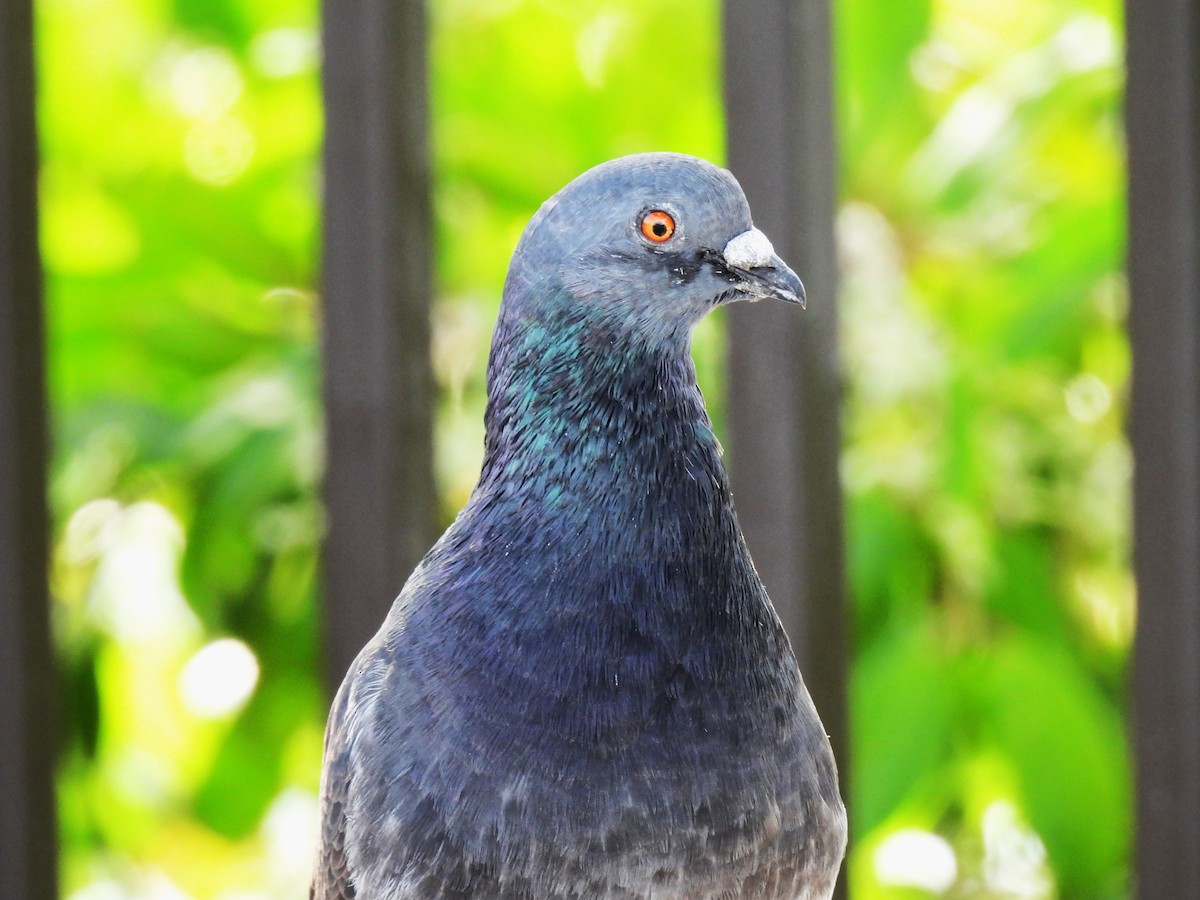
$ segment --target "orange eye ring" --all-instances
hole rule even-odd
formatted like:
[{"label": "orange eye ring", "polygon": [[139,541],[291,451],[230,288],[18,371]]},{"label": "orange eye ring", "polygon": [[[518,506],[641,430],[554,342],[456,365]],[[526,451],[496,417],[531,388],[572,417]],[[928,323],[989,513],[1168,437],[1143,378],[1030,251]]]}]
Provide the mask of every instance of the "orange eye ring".
[{"label": "orange eye ring", "polygon": [[675,220],[670,214],[662,210],[653,210],[646,213],[641,219],[640,228],[641,232],[645,238],[655,243],[663,243],[672,237],[676,228]]}]

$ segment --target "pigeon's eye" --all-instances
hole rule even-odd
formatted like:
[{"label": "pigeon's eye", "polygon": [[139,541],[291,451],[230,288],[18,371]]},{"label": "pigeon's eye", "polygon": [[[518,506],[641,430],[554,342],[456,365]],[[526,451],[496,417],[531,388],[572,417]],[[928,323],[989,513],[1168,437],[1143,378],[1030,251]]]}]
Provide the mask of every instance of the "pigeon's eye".
[{"label": "pigeon's eye", "polygon": [[643,216],[640,227],[642,233],[647,239],[656,243],[662,243],[671,238],[675,231],[676,226],[674,218],[666,212],[661,210],[652,210]]}]

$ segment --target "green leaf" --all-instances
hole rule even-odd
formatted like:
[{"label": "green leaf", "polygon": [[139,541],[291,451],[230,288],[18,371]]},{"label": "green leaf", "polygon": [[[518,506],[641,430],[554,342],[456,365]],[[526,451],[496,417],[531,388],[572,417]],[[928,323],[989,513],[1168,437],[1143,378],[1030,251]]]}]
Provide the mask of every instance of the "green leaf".
[{"label": "green leaf", "polygon": [[1015,765],[1028,819],[1047,847],[1063,896],[1091,896],[1129,866],[1131,787],[1130,763],[1118,710],[1104,698],[1081,666],[1052,643],[1013,635],[998,641],[990,651],[975,658],[976,694],[984,733]]},{"label": "green leaf", "polygon": [[850,823],[855,837],[867,835],[898,806],[919,793],[925,780],[933,777],[950,762],[954,701],[954,683],[943,648],[930,628],[920,623],[891,629],[860,657],[854,670],[851,688],[852,763]]}]

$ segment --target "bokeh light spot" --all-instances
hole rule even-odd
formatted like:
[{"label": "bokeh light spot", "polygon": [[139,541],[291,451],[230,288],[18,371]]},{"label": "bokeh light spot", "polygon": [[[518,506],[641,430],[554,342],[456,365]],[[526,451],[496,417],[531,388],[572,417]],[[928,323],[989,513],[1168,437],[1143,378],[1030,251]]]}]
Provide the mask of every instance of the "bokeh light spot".
[{"label": "bokeh light spot", "polygon": [[232,183],[245,171],[253,158],[255,145],[254,136],[242,122],[230,115],[215,119],[198,120],[189,130],[184,141],[184,162],[189,173],[198,181],[215,186],[224,186]]},{"label": "bokeh light spot", "polygon": [[954,883],[958,874],[957,860],[953,848],[944,838],[931,832],[911,828],[899,830],[888,836],[875,851],[873,859],[875,872],[879,881],[890,885],[920,888],[936,894],[945,893]]},{"label": "bokeh light spot", "polygon": [[232,638],[220,638],[204,646],[189,659],[180,673],[179,688],[182,701],[189,711],[201,718],[220,718],[233,714],[242,708],[252,695],[259,676],[258,661],[252,650],[242,641]]}]

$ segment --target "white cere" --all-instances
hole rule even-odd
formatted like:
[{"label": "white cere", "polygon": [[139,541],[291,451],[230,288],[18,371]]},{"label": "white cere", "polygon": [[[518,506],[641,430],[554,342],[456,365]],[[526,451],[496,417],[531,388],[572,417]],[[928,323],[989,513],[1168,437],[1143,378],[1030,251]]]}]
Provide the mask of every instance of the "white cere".
[{"label": "white cere", "polygon": [[769,266],[775,255],[774,248],[766,235],[756,228],[752,228],[731,239],[724,248],[723,255],[727,264],[734,268],[749,269]]}]

